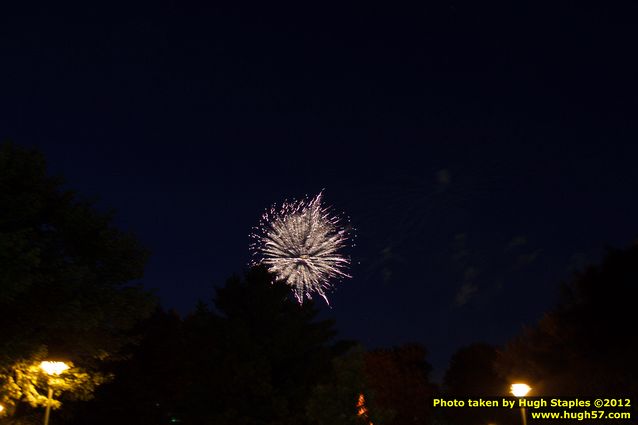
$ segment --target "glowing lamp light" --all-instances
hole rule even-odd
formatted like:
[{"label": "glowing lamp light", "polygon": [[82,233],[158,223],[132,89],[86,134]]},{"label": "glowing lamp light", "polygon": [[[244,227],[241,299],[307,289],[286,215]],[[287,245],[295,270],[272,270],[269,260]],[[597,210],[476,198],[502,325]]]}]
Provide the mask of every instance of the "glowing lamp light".
[{"label": "glowing lamp light", "polygon": [[531,389],[527,384],[521,383],[516,383],[511,385],[511,392],[514,396],[519,397],[524,397],[528,394]]},{"label": "glowing lamp light", "polygon": [[40,365],[41,369],[45,371],[49,375],[59,375],[70,368],[66,363],[62,362],[48,361],[43,361]]},{"label": "glowing lamp light", "polygon": [[4,406],[0,404],[0,413],[4,410]]}]

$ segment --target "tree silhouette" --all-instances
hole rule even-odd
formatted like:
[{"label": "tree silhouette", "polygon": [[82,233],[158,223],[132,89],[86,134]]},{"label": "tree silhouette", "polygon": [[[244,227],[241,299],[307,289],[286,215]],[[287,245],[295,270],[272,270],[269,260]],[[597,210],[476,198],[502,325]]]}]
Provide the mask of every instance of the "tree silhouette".
[{"label": "tree silhouette", "polygon": [[497,348],[491,345],[482,343],[475,343],[459,349],[452,357],[448,368],[444,377],[444,390],[446,394],[457,396],[503,396],[508,395],[508,382],[498,375],[495,369],[495,363],[497,356]]},{"label": "tree silhouette", "polygon": [[370,387],[367,381],[365,371],[365,361],[366,351],[360,346],[356,346],[341,355],[334,358],[332,372],[327,380],[319,383],[314,389],[313,393],[307,404],[307,411],[310,424],[317,425],[362,425],[390,423],[394,415],[392,411],[380,407],[376,401],[376,395]]},{"label": "tree silhouette", "polygon": [[[0,308],[0,374],[8,378],[14,371],[13,364],[28,361],[45,349],[49,356],[62,358],[90,368],[105,358],[116,354],[132,337],[126,332],[140,319],[150,313],[154,302],[150,295],[130,282],[141,277],[148,254],[132,236],[119,231],[111,225],[112,213],[98,212],[90,202],[80,199],[74,192],[62,189],[62,179],[47,176],[45,160],[41,154],[4,142],[0,147]],[[0,383],[0,397],[7,396],[7,378]]]},{"label": "tree silhouette", "polygon": [[558,305],[544,316],[537,325],[528,329],[508,344],[498,362],[499,373],[510,379],[526,379],[534,388],[534,394],[569,395],[621,395],[634,398],[638,393],[638,348],[633,342],[635,333],[636,285],[638,281],[638,244],[624,250],[610,250],[600,266],[590,267],[574,276],[572,281],[562,285],[562,292]]},{"label": "tree silhouette", "polygon": [[149,423],[168,424],[172,418],[178,417],[179,404],[184,398],[189,370],[185,360],[194,354],[186,344],[183,320],[174,312],[157,309],[150,318],[138,326],[135,332],[144,335],[138,344],[129,346],[129,357],[109,364],[108,371],[114,375],[113,381],[102,386],[95,392],[95,399],[88,403],[71,405],[74,414],[67,419],[71,423],[92,423],[97,425],[113,423],[130,424]]},{"label": "tree silhouette", "polygon": [[365,359],[365,369],[366,381],[374,394],[376,403],[382,408],[394,412],[394,418],[382,425],[394,425],[427,424],[429,419],[431,406],[428,402],[431,398],[435,390],[435,386],[429,381],[429,374],[432,368],[426,360],[426,349],[418,344],[409,344],[389,349],[375,350],[366,354]]},{"label": "tree silhouette", "polygon": [[314,388],[330,374],[332,359],[337,346],[333,343],[333,322],[316,320],[317,311],[310,302],[301,306],[291,299],[289,288],[281,283],[272,283],[272,277],[262,268],[252,268],[243,278],[233,277],[217,290],[213,309],[200,302],[195,312],[183,319],[160,311],[144,325],[144,337],[129,361],[123,362],[115,372],[115,380],[98,391],[95,401],[83,408],[75,423],[104,423],[137,424],[141,423],[226,424],[294,425],[307,423],[306,406]]},{"label": "tree silhouette", "polygon": [[[448,368],[444,376],[443,389],[444,394],[451,398],[465,399],[469,397],[509,396],[509,383],[496,372],[495,364],[498,354],[497,348],[491,345],[480,343],[474,343],[457,351],[452,357]],[[514,420],[520,420],[517,415],[518,411],[513,413],[505,409],[483,408],[453,408],[449,409],[442,409],[441,416],[448,418],[451,424],[466,425],[496,423],[508,423]]]},{"label": "tree silhouette", "polygon": [[247,272],[244,279],[231,278],[224,287],[217,290],[215,305],[224,319],[224,337],[227,344],[215,366],[223,384],[222,391],[209,399],[225,414],[215,420],[219,423],[231,423],[235,420],[249,421],[245,423],[300,424],[305,420],[305,405],[315,384],[329,371],[332,357],[331,344],[335,334],[333,321],[317,321],[316,316],[318,312],[311,301],[300,305],[290,297],[290,288],[281,283],[273,283],[273,277],[262,267],[254,267]]}]

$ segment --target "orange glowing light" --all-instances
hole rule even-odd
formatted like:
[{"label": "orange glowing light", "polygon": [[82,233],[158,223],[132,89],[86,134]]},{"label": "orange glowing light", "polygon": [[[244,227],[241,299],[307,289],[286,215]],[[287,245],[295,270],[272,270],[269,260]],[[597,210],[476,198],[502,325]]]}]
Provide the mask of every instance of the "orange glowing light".
[{"label": "orange glowing light", "polygon": [[358,399],[357,406],[358,412],[358,416],[362,416],[366,414],[367,412],[367,410],[365,406],[365,399],[363,394],[360,394]]},{"label": "orange glowing light", "polygon": [[[367,418],[367,413],[368,411],[365,405],[365,398],[362,392],[359,396],[357,403],[357,413],[359,417],[362,417]],[[371,422],[369,422],[369,425],[375,425]]]}]

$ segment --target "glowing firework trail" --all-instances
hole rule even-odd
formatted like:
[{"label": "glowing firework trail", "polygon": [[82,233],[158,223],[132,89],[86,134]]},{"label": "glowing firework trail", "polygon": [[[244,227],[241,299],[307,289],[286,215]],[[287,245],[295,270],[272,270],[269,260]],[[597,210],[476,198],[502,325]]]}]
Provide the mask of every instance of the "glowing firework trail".
[{"label": "glowing firework trail", "polygon": [[341,253],[350,239],[349,230],[341,225],[341,218],[330,213],[330,208],[321,206],[322,192],[315,197],[292,202],[285,202],[278,208],[273,206],[263,214],[259,225],[251,235],[254,240],[250,247],[254,257],[253,264],[263,264],[280,280],[292,287],[295,296],[299,303],[303,303],[304,296],[311,300],[311,292],[317,292],[328,303],[325,290],[332,287],[332,281],[349,276],[346,271],[351,261]]}]

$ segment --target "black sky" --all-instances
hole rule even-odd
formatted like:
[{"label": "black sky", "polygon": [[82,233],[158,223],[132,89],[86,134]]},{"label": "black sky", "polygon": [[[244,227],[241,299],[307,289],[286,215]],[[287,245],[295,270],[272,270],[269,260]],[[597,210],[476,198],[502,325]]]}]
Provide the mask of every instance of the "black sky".
[{"label": "black sky", "polygon": [[115,7],[42,5],[0,13],[0,138],[43,150],[52,172],[65,175],[69,187],[99,199],[98,206],[117,209],[116,225],[136,233],[153,252],[143,284],[156,289],[164,305],[186,314],[198,299],[211,299],[212,286],[247,267],[249,233],[266,206],[325,189],[325,200],[349,215],[359,231],[352,279],[339,284],[324,315],[335,317],[342,336],[356,338],[373,348],[417,340],[427,346],[439,375],[450,354],[459,346],[481,340],[500,344],[537,319],[554,301],[559,283],[582,265],[599,260],[606,246],[624,247],[638,236],[637,60],[635,55],[637,6],[631,3],[548,3],[421,2],[421,6],[299,4],[295,6],[266,3],[225,6],[162,1]]}]

